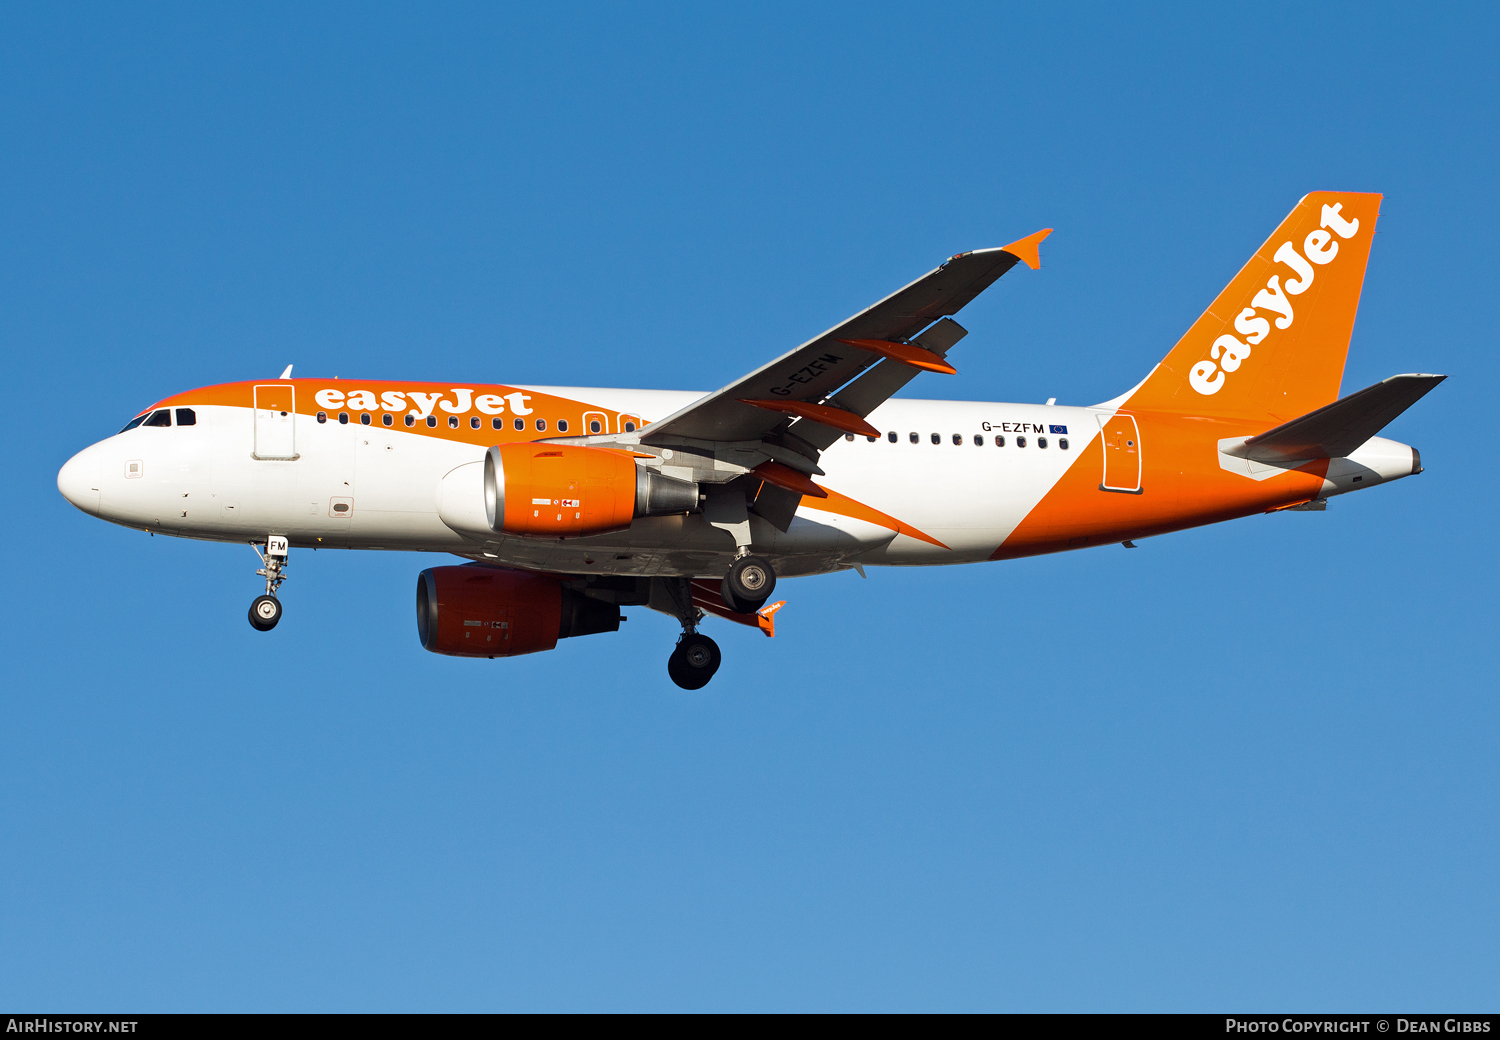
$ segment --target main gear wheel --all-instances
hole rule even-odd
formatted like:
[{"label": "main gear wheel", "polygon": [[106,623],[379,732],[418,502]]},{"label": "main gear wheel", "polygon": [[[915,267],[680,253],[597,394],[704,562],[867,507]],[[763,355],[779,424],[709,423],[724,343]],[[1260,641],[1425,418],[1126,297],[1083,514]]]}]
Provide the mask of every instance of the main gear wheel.
[{"label": "main gear wheel", "polygon": [[700,689],[710,681],[721,664],[721,653],[718,646],[711,638],[695,632],[684,632],[668,661],[668,673],[673,682],[683,689],[692,690]]}]

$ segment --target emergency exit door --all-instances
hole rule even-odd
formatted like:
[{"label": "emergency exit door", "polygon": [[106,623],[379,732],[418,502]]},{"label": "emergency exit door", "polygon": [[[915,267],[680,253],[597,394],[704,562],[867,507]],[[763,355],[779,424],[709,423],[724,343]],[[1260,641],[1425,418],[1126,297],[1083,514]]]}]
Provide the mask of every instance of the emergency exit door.
[{"label": "emergency exit door", "polygon": [[1139,432],[1135,417],[1121,413],[1101,420],[1104,457],[1104,471],[1100,490],[1138,494],[1142,492],[1141,479],[1141,449]]},{"label": "emergency exit door", "polygon": [[295,425],[295,390],[293,385],[258,385],[253,387],[254,399],[254,436],[253,457],[262,460],[296,460],[294,431]]}]

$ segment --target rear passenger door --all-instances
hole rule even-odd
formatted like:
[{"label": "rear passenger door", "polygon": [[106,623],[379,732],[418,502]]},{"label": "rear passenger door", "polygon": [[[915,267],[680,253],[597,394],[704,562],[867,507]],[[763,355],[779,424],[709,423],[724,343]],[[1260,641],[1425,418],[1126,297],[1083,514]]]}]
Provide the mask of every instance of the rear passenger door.
[{"label": "rear passenger door", "polygon": [[1100,490],[1140,494],[1142,490],[1141,481],[1141,449],[1139,431],[1135,418],[1130,414],[1118,413],[1107,418],[1101,416],[1104,468]]}]

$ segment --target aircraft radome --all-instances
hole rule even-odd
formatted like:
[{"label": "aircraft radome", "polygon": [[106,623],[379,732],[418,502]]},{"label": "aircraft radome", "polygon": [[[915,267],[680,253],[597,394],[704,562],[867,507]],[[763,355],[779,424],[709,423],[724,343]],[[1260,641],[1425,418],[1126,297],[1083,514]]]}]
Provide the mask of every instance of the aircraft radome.
[{"label": "aircraft radome", "polygon": [[948,360],[967,332],[951,317],[1019,262],[1037,270],[1044,230],[1003,247],[962,253],[855,316],[716,392],[290,378],[224,384],[175,394],[143,410],[118,433],[77,453],[58,473],[59,491],[83,512],[142,531],[256,546],[266,590],[250,607],[250,624],[264,632],[278,623],[290,549],[312,547],[452,553],[473,562],[422,570],[416,585],[417,630],[423,647],[442,654],[495,659],[554,648],[559,639],[618,630],[623,606],[645,606],[677,617],[684,629],[667,667],[678,686],[700,689],[720,667],[719,647],[698,629],[707,612],[774,635],[776,579],[867,567],[976,563],[1111,544],[1267,511],[1324,509],[1328,498],[1422,472],[1418,451],[1376,434],[1445,377],[1410,373],[1337,398],[1381,199],[1377,194],[1318,192],[1305,197],[1143,381],[1115,399],[1089,407],[895,398],[919,374],[955,372]]}]

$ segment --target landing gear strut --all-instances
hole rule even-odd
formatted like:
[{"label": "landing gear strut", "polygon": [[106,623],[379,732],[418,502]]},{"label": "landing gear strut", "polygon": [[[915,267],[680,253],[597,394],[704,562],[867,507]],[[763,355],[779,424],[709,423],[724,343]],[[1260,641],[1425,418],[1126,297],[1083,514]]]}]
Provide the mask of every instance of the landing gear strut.
[{"label": "landing gear strut", "polygon": [[288,539],[280,536],[269,536],[264,553],[258,544],[251,543],[264,566],[255,573],[266,578],[266,592],[253,601],[249,611],[249,623],[259,631],[268,631],[274,628],[281,618],[283,610],[276,594],[282,582],[287,579]]},{"label": "landing gear strut", "polygon": [[761,608],[775,589],[776,577],[770,562],[762,557],[751,555],[743,555],[733,561],[721,584],[721,596],[730,610],[740,613],[753,613]]},{"label": "landing gear strut", "polygon": [[721,664],[721,653],[715,641],[696,630],[704,612],[692,603],[691,578],[678,577],[666,579],[674,610],[683,627],[683,632],[668,660],[668,673],[673,682],[684,690],[699,690],[711,680]]}]

